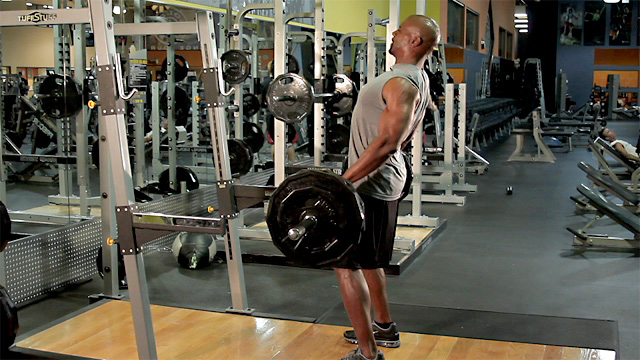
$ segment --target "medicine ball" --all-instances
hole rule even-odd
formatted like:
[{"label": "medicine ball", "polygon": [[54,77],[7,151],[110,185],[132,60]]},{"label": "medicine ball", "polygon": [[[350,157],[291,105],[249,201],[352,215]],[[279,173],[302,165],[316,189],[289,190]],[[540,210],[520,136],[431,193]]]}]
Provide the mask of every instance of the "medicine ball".
[{"label": "medicine ball", "polygon": [[206,267],[212,263],[217,251],[216,246],[215,239],[211,234],[195,233],[190,233],[182,232],[175,239],[172,247],[174,258],[177,260],[181,267],[189,269],[198,269]]}]

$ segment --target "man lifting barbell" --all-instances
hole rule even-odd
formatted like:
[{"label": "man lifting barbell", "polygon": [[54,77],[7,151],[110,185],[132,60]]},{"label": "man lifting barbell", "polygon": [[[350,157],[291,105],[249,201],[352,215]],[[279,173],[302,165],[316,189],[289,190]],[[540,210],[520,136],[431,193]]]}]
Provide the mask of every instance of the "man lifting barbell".
[{"label": "man lifting barbell", "polygon": [[[398,208],[407,173],[400,149],[410,142],[414,131],[421,123],[430,102],[428,77],[422,69],[426,59],[437,46],[440,39],[439,25],[432,19],[418,14],[406,19],[394,33],[389,52],[397,59],[393,69],[372,80],[362,88],[352,118],[348,161],[350,166],[343,177],[353,182],[365,205],[365,224],[358,244],[335,268],[345,306],[354,330],[345,332],[346,341],[359,344],[359,348],[342,360],[385,359],[383,354],[376,346],[400,347],[399,334],[389,312],[384,271],[391,260]],[[373,326],[370,311],[372,305],[375,316]]]}]

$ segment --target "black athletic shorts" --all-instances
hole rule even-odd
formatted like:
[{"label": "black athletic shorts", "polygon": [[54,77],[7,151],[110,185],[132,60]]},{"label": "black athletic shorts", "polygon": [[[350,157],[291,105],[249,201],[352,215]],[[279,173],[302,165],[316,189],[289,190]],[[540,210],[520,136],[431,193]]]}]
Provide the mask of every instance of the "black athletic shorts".
[{"label": "black athletic shorts", "polygon": [[380,200],[366,195],[360,194],[364,204],[365,215],[363,232],[361,232],[359,244],[350,250],[337,265],[333,266],[337,268],[362,269],[369,269],[384,268],[388,267],[391,259],[396,229],[399,200],[390,201]]}]

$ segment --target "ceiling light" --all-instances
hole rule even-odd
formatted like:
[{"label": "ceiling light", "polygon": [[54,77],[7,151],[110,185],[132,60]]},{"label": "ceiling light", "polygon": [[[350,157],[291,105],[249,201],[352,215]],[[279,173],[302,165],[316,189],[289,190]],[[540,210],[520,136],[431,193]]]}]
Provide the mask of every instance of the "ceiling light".
[{"label": "ceiling light", "polygon": [[529,32],[528,29],[520,29],[519,32],[522,33],[528,33]]},{"label": "ceiling light", "polygon": [[116,5],[113,8],[113,14],[116,14],[117,15],[121,14],[121,10],[120,6]]},{"label": "ceiling light", "polygon": [[515,28],[528,28],[528,24],[515,24]]},{"label": "ceiling light", "polygon": [[26,2],[25,5],[31,7],[29,6],[33,6],[33,3],[29,2]]},{"label": "ceiling light", "polygon": [[528,19],[514,19],[514,22],[517,23],[528,23]]}]

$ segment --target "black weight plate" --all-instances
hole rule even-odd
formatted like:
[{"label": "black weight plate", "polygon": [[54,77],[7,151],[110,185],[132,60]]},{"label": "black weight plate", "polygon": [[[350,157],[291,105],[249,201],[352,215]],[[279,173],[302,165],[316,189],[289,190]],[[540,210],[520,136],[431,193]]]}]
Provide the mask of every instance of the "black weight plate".
[{"label": "black weight plate", "polygon": [[0,285],[0,355],[4,358],[9,358],[8,350],[13,344],[16,338],[19,328],[18,313],[17,308],[14,302],[11,298],[8,292],[4,287]]},{"label": "black weight plate", "polygon": [[[175,54],[174,69],[174,79],[177,83],[183,80],[187,77],[189,69],[189,65],[187,60],[181,55]],[[168,65],[167,62],[168,62],[166,57],[163,61],[161,69],[162,73],[165,74],[165,79],[167,78],[166,73]]]},{"label": "black weight plate", "polygon": [[344,74],[333,74],[332,79],[335,87],[334,91],[336,95],[328,100],[329,110],[334,117],[342,117],[351,113],[356,99],[357,99],[357,90],[354,82]]},{"label": "black weight plate", "polygon": [[269,84],[266,95],[268,108],[276,118],[287,123],[293,123],[301,121],[307,117],[312,112],[314,103],[313,90],[311,86],[307,80],[301,76],[296,74],[281,74]]},{"label": "black weight plate", "polygon": [[327,132],[327,136],[326,149],[329,154],[346,154],[348,150],[350,135],[350,130],[347,126],[340,124],[334,124],[329,127]]},{"label": "black weight plate", "polygon": [[239,84],[248,78],[250,71],[250,65],[248,57],[244,51],[236,50],[229,50],[222,55],[221,59],[222,65],[223,79],[230,84]]},{"label": "black weight plate", "polygon": [[264,145],[265,140],[265,136],[262,130],[257,124],[245,121],[243,125],[243,139],[249,147],[253,153],[258,153]]},{"label": "black weight plate", "polygon": [[239,139],[228,139],[228,145],[229,159],[231,171],[233,177],[238,177],[243,175],[249,172],[253,165],[253,155],[251,149],[248,144],[244,141]]},{"label": "black weight plate", "polygon": [[74,116],[82,109],[82,93],[78,84],[68,75],[53,74],[45,78],[38,86],[38,97],[42,111],[46,113],[49,117],[56,119]]},{"label": "black weight plate", "polygon": [[[361,200],[352,184],[345,179],[333,173],[314,170],[304,170],[286,178],[274,192],[271,197],[267,214],[267,223],[274,245],[286,256],[295,261],[318,267],[331,265],[339,262],[342,258],[357,242],[361,231],[364,217],[364,208]],[[306,212],[314,212],[318,220],[317,224],[298,241],[293,241],[288,238],[288,230],[299,224]]]},{"label": "black weight plate", "polygon": [[[174,100],[170,102],[174,105],[175,113],[175,126],[186,126],[189,119],[189,114],[191,107],[191,100],[188,95],[186,91],[181,86],[175,85]],[[166,89],[161,95],[159,105],[163,115],[165,118],[167,116],[168,108],[168,103],[167,99],[168,95]]]},{"label": "black weight plate", "polygon": [[248,93],[243,95],[243,112],[245,116],[250,117],[256,114],[260,109],[260,103],[258,97],[253,94]]},{"label": "black weight plate", "polygon": [[191,191],[199,188],[199,181],[196,174],[191,169],[177,165],[176,170],[176,180],[177,184],[175,188],[178,190],[174,190],[170,183],[170,176],[169,169],[164,170],[159,177],[159,185],[162,191],[166,193],[178,192],[179,193],[183,191],[180,187],[182,182],[186,182],[187,191]]},{"label": "black weight plate", "polygon": [[7,209],[3,202],[0,201],[0,252],[4,251],[8,243],[11,239],[11,222],[9,214]]}]

